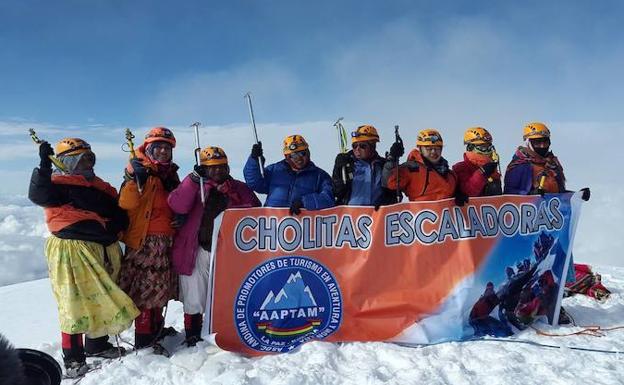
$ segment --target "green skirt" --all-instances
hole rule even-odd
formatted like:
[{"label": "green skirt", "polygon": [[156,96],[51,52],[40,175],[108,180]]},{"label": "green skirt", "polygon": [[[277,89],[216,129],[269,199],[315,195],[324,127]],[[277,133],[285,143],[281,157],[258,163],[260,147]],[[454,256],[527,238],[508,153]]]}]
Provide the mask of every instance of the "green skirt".
[{"label": "green skirt", "polygon": [[48,261],[49,275],[53,291],[57,302],[61,331],[68,334],[86,333],[92,338],[118,334],[130,327],[134,319],[139,315],[139,311],[133,302],[116,284],[121,263],[121,248],[117,242],[105,247],[97,243],[77,240],[61,239],[51,235],[46,241],[45,252]]}]

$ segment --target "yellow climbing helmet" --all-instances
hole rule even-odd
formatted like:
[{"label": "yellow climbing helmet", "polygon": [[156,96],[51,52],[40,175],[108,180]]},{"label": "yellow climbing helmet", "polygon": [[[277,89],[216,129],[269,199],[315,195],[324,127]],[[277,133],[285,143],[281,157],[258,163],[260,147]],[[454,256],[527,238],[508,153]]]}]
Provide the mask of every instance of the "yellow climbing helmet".
[{"label": "yellow climbing helmet", "polygon": [[467,145],[471,144],[474,145],[483,145],[492,144],[493,139],[491,135],[485,128],[479,127],[473,127],[467,129],[464,135],[464,144]]},{"label": "yellow climbing helmet", "polygon": [[91,147],[89,143],[79,138],[66,138],[61,140],[56,144],[55,149],[55,153],[57,157],[77,155],[86,152],[91,151]]},{"label": "yellow climbing helmet", "polygon": [[546,125],[542,123],[538,122],[533,122],[524,126],[523,131],[523,140],[532,139],[546,138],[550,138],[550,132]]},{"label": "yellow climbing helmet", "polygon": [[305,150],[309,147],[303,136],[299,135],[289,135],[284,139],[283,144],[283,154],[286,155]]},{"label": "yellow climbing helmet", "polygon": [[443,140],[440,134],[437,130],[429,128],[422,130],[418,133],[416,145],[419,146],[443,146]]},{"label": "yellow climbing helmet", "polygon": [[227,154],[226,156],[225,152],[219,147],[210,146],[203,149],[200,153],[200,164],[206,166],[227,165],[228,163]]},{"label": "yellow climbing helmet", "polygon": [[355,131],[351,132],[352,143],[368,141],[376,142],[380,142],[379,136],[377,130],[374,126],[370,125],[360,125]]}]

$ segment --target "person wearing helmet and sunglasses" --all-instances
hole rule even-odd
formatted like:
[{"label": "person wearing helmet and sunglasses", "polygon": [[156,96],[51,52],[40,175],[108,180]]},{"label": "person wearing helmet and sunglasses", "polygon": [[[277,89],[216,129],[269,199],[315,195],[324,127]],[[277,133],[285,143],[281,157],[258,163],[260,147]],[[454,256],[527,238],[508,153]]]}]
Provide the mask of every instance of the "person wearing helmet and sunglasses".
[{"label": "person wearing helmet and sunglasses", "polygon": [[410,201],[430,201],[456,197],[456,202],[461,205],[467,201],[466,197],[462,195],[461,199],[457,199],[458,194],[456,174],[450,168],[446,159],[442,158],[443,140],[439,132],[434,129],[425,129],[418,133],[416,147],[409,154],[406,162],[399,167],[397,182],[397,167],[398,159],[404,151],[402,143],[396,142],[392,145],[388,160],[384,166],[384,179],[386,187],[393,190],[399,189],[407,195]]},{"label": "person wearing helmet and sunglasses", "polygon": [[[526,125],[523,129],[523,135],[524,145],[518,147],[506,169],[504,194],[531,195],[550,193],[561,193],[566,192],[565,177],[562,165],[550,149],[551,141],[551,132],[545,124],[538,122],[533,122]],[[575,282],[573,256],[571,256],[570,267],[567,275],[566,282],[571,283]],[[565,311],[561,308],[559,324],[569,324],[571,320]],[[585,201],[590,200],[590,188],[583,188],[581,198]]]},{"label": "person wearing helmet and sunglasses", "polygon": [[397,202],[395,192],[382,186],[382,172],[385,159],[376,152],[376,144],[380,141],[376,128],[371,125],[361,125],[351,134],[352,150],[346,153],[339,153],[336,157],[332,175],[334,192],[337,204],[342,205],[379,206],[392,204]]},{"label": "person wearing helmet and sunglasses", "polygon": [[502,193],[501,175],[498,169],[499,165],[498,160],[498,156],[492,143],[492,136],[485,128],[479,127],[473,127],[465,131],[464,138],[464,143],[466,146],[466,151],[464,154],[464,160],[459,162],[453,166],[453,170],[456,174],[458,179],[459,187],[463,193],[470,197],[501,195]]},{"label": "person wearing helmet and sunglasses", "polygon": [[129,227],[122,240],[126,245],[126,253],[122,270],[120,285],[130,296],[141,311],[135,322],[135,348],[143,348],[152,346],[157,354],[167,354],[166,350],[158,342],[167,335],[175,334],[175,329],[168,327],[164,327],[163,308],[169,300],[177,297],[177,276],[171,267],[171,248],[176,228],[181,224],[181,220],[175,217],[167,202],[168,195],[179,184],[178,167],[172,160],[172,153],[177,141],[170,129],[163,127],[155,127],[148,132],[142,145],[136,149],[136,157],[132,158],[126,168],[120,194],[120,206],[128,211],[130,222]]},{"label": "person wearing helmet and sunglasses", "polygon": [[[118,241],[121,234],[128,227],[128,217],[125,211],[118,206],[116,189],[95,175],[94,169],[96,158],[89,143],[79,138],[66,138],[57,143],[54,151],[49,143],[42,141],[39,148],[40,166],[34,169],[29,185],[29,198],[34,204],[44,207],[47,227],[52,235],[46,239],[45,252],[48,264],[50,281],[58,307],[62,343],[63,359],[68,377],[79,377],[89,370],[85,356],[95,356],[111,358],[124,354],[123,348],[117,349],[108,340],[108,336],[118,334],[129,327],[139,312],[132,301],[117,285],[121,264],[122,251]],[[56,155],[57,168],[53,173],[51,156]]]},{"label": "person wearing helmet and sunglasses", "polygon": [[[561,193],[566,191],[566,181],[562,165],[550,149],[551,141],[551,132],[545,124],[538,122],[533,122],[526,125],[523,129],[524,146],[519,146],[506,169],[504,194],[528,195],[550,193]],[[587,201],[590,197],[590,188],[584,188],[582,198]]]},{"label": "person wearing helmet and sunglasses", "polygon": [[[208,285],[209,275],[209,262],[212,245],[212,238],[215,218],[227,208],[239,208],[260,207],[261,203],[254,193],[244,182],[233,179],[230,175],[227,156],[222,148],[210,146],[200,151],[200,165],[196,165],[194,169],[168,197],[168,204],[175,213],[187,216],[186,221],[176,234],[173,247],[173,266],[180,279],[180,298],[183,303],[186,340],[187,346],[194,346],[201,340],[201,333],[206,302],[209,289]],[[201,202],[200,180],[204,183],[205,205]]]},{"label": "person wearing helmet and sunglasses", "polygon": [[302,135],[289,135],[283,141],[283,160],[265,167],[262,175],[259,163],[264,163],[263,151],[260,143],[253,145],[251,154],[246,163],[243,171],[245,180],[248,186],[257,193],[268,194],[264,206],[273,207],[289,207],[291,215],[299,215],[302,208],[309,210],[316,210],[335,206],[331,178],[326,172],[315,165],[310,159],[309,147]]}]

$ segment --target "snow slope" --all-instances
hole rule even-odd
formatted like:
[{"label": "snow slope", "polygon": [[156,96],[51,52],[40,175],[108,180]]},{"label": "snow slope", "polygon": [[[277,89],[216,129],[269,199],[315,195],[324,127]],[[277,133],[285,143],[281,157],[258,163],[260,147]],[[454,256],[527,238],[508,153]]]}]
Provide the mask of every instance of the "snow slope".
[{"label": "snow slope", "polygon": [[[528,330],[506,341],[490,340],[460,343],[446,343],[433,346],[410,348],[387,343],[352,343],[336,344],[315,342],[306,344],[293,353],[257,358],[248,358],[222,350],[206,341],[191,349],[179,347],[180,337],[170,337],[165,342],[168,347],[177,349],[171,358],[156,356],[146,351],[128,355],[120,360],[105,362],[102,369],[89,373],[79,384],[142,384],[146,385],[173,384],[187,385],[202,384],[296,385],[301,384],[574,384],[624,384],[624,355],[573,350],[564,347],[558,349],[541,347],[518,341],[527,341],[560,346],[571,346],[624,352],[624,328],[607,332],[601,337],[584,336],[556,337],[539,336],[534,330]],[[32,347],[45,351],[61,361],[60,347],[55,305],[48,279],[0,287],[0,332],[4,334],[18,347]],[[604,304],[583,296],[565,299],[563,304],[579,325],[599,325],[606,328],[624,325],[624,267],[596,267],[597,272],[602,272],[604,284],[614,292]],[[171,302],[166,321],[181,331],[184,325],[180,303]],[[553,333],[563,334],[582,329],[577,327],[551,327],[538,323],[537,328]],[[132,330],[122,333],[122,339],[131,340]]]}]

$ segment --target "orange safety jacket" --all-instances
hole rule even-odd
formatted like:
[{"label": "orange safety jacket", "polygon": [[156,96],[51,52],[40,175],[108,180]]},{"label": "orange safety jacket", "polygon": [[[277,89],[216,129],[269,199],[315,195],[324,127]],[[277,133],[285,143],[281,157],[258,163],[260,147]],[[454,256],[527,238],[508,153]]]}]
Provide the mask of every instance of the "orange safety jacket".
[{"label": "orange safety jacket", "polygon": [[90,241],[108,245],[118,240],[121,232],[126,229],[128,222],[127,213],[117,205],[117,190],[109,184],[96,177],[90,181],[80,175],[51,175],[51,169],[34,168],[29,189],[29,199],[34,203],[43,207],[47,226],[50,232],[59,238]]},{"label": "orange safety jacket", "polygon": [[[428,201],[439,200],[449,198],[454,196],[457,182],[457,178],[454,172],[450,168],[444,176],[425,164],[421,154],[417,149],[413,149],[410,153],[406,162],[399,167],[399,178],[400,190],[404,192],[408,197],[410,201]],[[395,172],[391,172],[386,183],[388,188],[393,190],[397,188],[397,180]],[[441,162],[447,162],[442,157]]]}]

